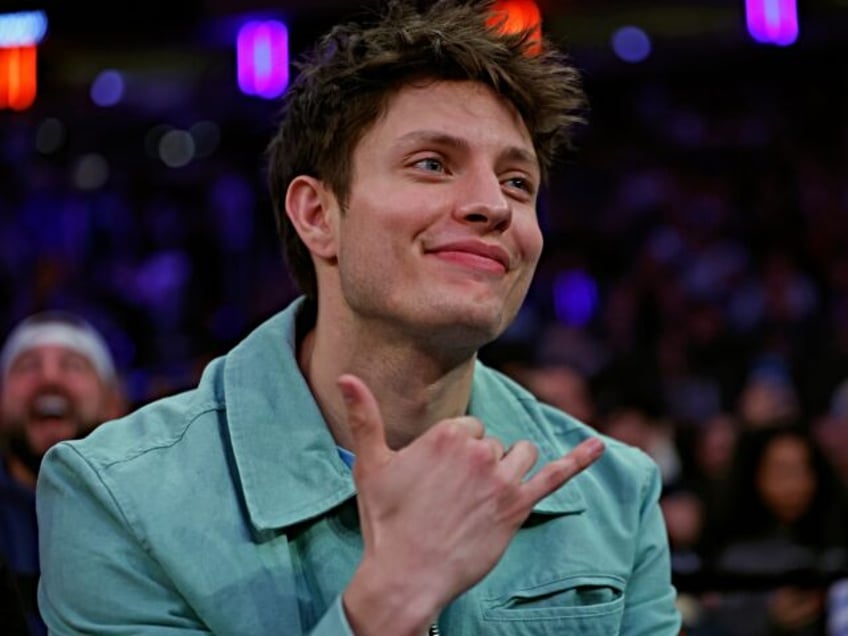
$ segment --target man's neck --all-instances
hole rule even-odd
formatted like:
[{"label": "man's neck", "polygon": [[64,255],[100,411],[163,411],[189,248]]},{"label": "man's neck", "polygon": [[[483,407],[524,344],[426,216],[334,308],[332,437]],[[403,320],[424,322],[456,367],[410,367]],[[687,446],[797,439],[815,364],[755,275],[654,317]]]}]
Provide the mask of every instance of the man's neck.
[{"label": "man's neck", "polygon": [[337,383],[338,376],[349,372],[361,378],[371,390],[379,404],[389,446],[396,449],[405,446],[442,419],[465,414],[470,396],[475,356],[466,356],[459,360],[446,361],[412,343],[383,337],[380,329],[361,327],[357,329],[339,329],[335,321],[321,321],[320,311],[316,326],[302,339],[298,352],[298,363],[338,445],[350,449],[352,444],[346,422],[345,409]]}]

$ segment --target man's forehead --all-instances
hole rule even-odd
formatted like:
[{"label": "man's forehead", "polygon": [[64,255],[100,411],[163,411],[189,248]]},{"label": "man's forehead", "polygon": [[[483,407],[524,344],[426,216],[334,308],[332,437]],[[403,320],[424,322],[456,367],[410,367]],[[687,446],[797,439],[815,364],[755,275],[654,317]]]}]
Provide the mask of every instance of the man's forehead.
[{"label": "man's forehead", "polygon": [[[374,123],[378,126],[391,118],[398,127],[395,131],[399,137],[414,133],[416,129],[432,128],[432,121],[438,121],[447,126],[446,133],[467,131],[456,121],[457,111],[465,110],[475,118],[482,121],[495,115],[501,120],[496,124],[486,123],[490,131],[494,127],[503,134],[512,129],[517,133],[510,143],[535,157],[536,153],[528,127],[515,105],[508,99],[484,83],[471,80],[448,80],[427,78],[409,82],[399,87],[388,99],[380,118]],[[487,100],[491,100],[492,108],[485,107],[485,115],[476,110]],[[409,117],[408,111],[419,108],[416,118]]]}]

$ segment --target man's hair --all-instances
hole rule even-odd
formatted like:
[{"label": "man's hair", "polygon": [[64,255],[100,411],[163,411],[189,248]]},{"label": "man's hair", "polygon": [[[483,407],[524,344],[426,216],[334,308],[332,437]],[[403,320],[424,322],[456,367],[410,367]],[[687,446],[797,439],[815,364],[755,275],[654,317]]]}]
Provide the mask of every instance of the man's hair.
[{"label": "man's hair", "polygon": [[402,87],[416,80],[469,80],[485,84],[514,105],[529,131],[544,178],[559,147],[570,144],[573,128],[580,120],[585,101],[578,73],[563,54],[529,31],[507,35],[492,7],[493,0],[440,0],[420,11],[411,0],[389,0],[384,12],[369,24],[348,24],[334,27],[298,65],[299,74],[283,99],[279,128],[269,146],[269,186],[276,219],[288,266],[302,292],[313,301],[317,298],[317,280],[311,256],[287,216],[285,202],[287,189],[294,178],[304,174],[324,181],[344,209],[351,184],[351,160],[358,141],[386,110],[389,99]]}]

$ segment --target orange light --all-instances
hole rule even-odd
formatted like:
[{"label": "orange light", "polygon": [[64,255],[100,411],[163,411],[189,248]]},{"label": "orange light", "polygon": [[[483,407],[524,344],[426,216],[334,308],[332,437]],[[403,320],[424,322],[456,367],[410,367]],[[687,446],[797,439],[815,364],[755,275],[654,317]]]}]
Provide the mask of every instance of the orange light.
[{"label": "orange light", "polygon": [[531,30],[530,40],[531,44],[527,52],[534,56],[541,52],[541,11],[534,0],[497,0],[492,7],[492,12],[487,21],[488,26],[498,26],[502,33],[518,33]]},{"label": "orange light", "polygon": [[0,48],[0,109],[7,108],[20,111],[25,109],[33,104],[36,94],[37,82],[36,78],[37,58],[35,45],[28,46]]}]

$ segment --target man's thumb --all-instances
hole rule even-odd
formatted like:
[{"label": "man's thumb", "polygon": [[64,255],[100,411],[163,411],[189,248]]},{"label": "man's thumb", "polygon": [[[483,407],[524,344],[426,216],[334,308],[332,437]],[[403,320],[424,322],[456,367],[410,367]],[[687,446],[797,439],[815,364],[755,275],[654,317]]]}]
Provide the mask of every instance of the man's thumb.
[{"label": "man's thumb", "polygon": [[345,405],[347,417],[347,424],[352,437],[354,447],[350,450],[357,456],[357,463],[364,462],[366,466],[375,463],[381,464],[392,454],[386,443],[384,427],[378,404],[373,394],[366,384],[357,376],[350,374],[344,374],[338,378],[337,383],[342,395]]}]

